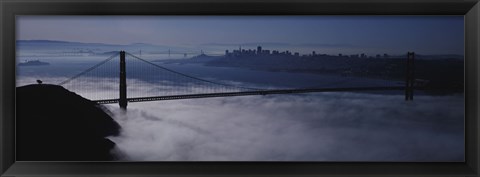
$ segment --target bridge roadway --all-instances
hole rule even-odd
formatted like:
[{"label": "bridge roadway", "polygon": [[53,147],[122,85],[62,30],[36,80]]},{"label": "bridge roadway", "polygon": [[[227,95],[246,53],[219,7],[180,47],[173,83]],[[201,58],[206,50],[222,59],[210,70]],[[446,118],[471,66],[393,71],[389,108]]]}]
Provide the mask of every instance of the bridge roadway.
[{"label": "bridge roadway", "polygon": [[[300,89],[291,89],[269,90],[253,91],[235,92],[217,93],[195,94],[180,95],[162,96],[147,97],[127,98],[127,102],[137,102],[158,101],[167,100],[190,99],[199,98],[222,97],[240,96],[259,95],[284,94],[310,93],[319,92],[344,92],[367,91],[376,91],[399,90],[405,90],[405,86],[395,86],[393,87],[361,87],[339,88],[322,88]],[[109,104],[118,103],[120,99],[108,99],[104,100],[92,100],[99,104]]]}]

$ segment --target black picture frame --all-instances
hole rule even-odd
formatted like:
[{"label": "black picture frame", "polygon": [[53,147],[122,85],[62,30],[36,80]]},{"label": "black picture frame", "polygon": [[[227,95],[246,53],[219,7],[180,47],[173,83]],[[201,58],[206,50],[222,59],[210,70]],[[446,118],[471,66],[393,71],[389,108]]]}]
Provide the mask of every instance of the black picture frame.
[{"label": "black picture frame", "polygon": [[[8,0],[0,0],[0,41],[0,66],[1,70],[0,89],[0,175],[5,176],[52,176],[56,175],[91,176],[95,175],[104,176],[259,176],[371,176],[478,176],[480,172],[479,153],[479,128],[478,113],[480,94],[479,86],[480,32],[480,4],[478,0],[329,0],[208,0],[201,1],[190,0]],[[15,19],[15,15],[465,15],[465,137],[466,141],[465,150],[465,162],[412,163],[408,162],[353,162],[349,163],[339,162],[15,162],[15,149]]]}]

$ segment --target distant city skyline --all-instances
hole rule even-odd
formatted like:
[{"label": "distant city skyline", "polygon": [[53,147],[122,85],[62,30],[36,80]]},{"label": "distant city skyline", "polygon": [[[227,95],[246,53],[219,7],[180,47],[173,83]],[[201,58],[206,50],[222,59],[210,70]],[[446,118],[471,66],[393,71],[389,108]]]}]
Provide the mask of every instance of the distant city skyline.
[{"label": "distant city skyline", "polygon": [[230,50],[239,46],[249,47],[253,48],[259,45],[272,49],[297,51],[303,54],[314,52],[329,54],[353,54],[364,53],[371,55],[387,53],[394,55],[404,54],[408,51],[425,54],[464,54],[464,21],[463,16],[18,16],[17,21],[17,40],[53,40],[92,43],[119,44],[145,43],[166,46],[175,46],[218,51]]}]

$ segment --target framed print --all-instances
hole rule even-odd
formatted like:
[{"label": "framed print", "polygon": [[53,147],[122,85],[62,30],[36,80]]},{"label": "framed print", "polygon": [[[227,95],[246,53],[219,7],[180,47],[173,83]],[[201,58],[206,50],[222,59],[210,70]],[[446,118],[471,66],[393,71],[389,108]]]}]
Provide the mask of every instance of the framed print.
[{"label": "framed print", "polygon": [[148,175],[191,176],[210,175],[219,176],[248,175],[273,176],[281,174],[293,176],[312,175],[434,175],[475,176],[478,172],[478,26],[479,7],[477,1],[407,2],[396,1],[382,2],[279,1],[223,2],[103,1],[102,2],[72,1],[62,2],[2,1],[2,174],[7,175]]}]

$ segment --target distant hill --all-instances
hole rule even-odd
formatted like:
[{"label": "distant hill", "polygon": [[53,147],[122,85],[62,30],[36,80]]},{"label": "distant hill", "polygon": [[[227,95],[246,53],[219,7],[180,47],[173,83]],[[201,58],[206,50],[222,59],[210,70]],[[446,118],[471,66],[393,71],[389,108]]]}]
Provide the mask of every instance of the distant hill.
[{"label": "distant hill", "polygon": [[[419,54],[415,54],[415,58],[418,59],[428,60],[443,59],[449,59],[464,60],[464,56],[462,55],[451,54],[437,55],[429,55]],[[405,58],[408,56],[404,55],[399,55],[401,56],[395,56],[395,58]]]},{"label": "distant hill", "polygon": [[148,52],[149,51],[153,52],[157,51],[178,50],[186,50],[183,48],[169,46],[157,45],[145,43],[120,44],[95,43],[72,42],[70,41],[46,40],[16,40],[17,47],[21,50],[35,50],[38,52],[50,50],[55,50],[78,51],[88,51],[96,53],[96,54],[111,51],[115,51],[124,50],[132,52],[136,52],[140,50]]},{"label": "distant hill", "polygon": [[100,45],[107,46],[122,46],[120,45],[111,44],[97,43],[90,43],[74,42],[66,41],[48,40],[17,40],[17,45],[56,45],[83,45],[96,46]]},{"label": "distant hill", "polygon": [[175,64],[173,63],[180,64],[188,64],[199,63],[203,64],[208,62],[223,58],[223,56],[210,56],[205,54],[201,54],[190,58],[188,59],[169,59],[155,60],[152,62],[160,62],[166,64]]}]

